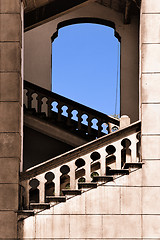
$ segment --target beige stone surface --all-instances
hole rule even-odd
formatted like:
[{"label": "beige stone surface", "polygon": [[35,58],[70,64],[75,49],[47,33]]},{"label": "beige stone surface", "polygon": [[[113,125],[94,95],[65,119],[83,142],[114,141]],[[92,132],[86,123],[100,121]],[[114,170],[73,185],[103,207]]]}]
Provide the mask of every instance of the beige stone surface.
[{"label": "beige stone surface", "polygon": [[142,7],[142,13],[159,13],[160,11],[160,7],[159,0],[142,0],[142,4],[141,9]]},{"label": "beige stone surface", "polygon": [[0,0],[0,13],[19,13],[21,9],[20,0],[7,0],[3,1],[5,0]]},{"label": "beige stone surface", "polygon": [[121,203],[121,214],[141,214],[141,187],[121,187],[121,195],[120,199]]},{"label": "beige stone surface", "polygon": [[94,214],[92,215],[70,215],[70,238],[74,239],[79,238],[101,238],[102,236],[102,216],[94,215]]},{"label": "beige stone surface", "polygon": [[0,235],[1,239],[15,239],[13,238],[17,239],[17,217],[16,213],[9,211],[0,211]]},{"label": "beige stone surface", "polygon": [[119,214],[120,212],[120,187],[108,186],[103,186],[102,187],[98,187],[98,188],[87,192],[86,194],[85,192],[86,211],[86,214],[97,214],[101,213],[106,214],[115,214],[113,213]]},{"label": "beige stone surface", "polygon": [[2,158],[6,157],[7,158],[11,158],[11,157],[15,158],[17,158],[15,157],[20,158],[20,135],[17,133],[0,133],[0,157]]},{"label": "beige stone surface", "polygon": [[160,215],[144,215],[142,216],[143,222],[143,236],[144,240],[145,238],[154,239],[159,239],[160,235]]},{"label": "beige stone surface", "polygon": [[19,170],[18,172],[19,166],[19,159],[17,158],[0,158],[0,183],[17,183],[20,181],[18,180],[19,174]]},{"label": "beige stone surface", "polygon": [[18,132],[20,127],[20,120],[21,122],[20,115],[20,110],[21,112],[20,106],[18,102],[0,102],[0,112],[1,112],[0,116],[0,120],[1,124],[0,125],[0,131],[3,132]]},{"label": "beige stone surface", "polygon": [[[142,20],[141,23],[143,30],[142,39],[142,43],[160,43],[159,33],[160,27],[160,14],[156,13],[158,14],[143,14]],[[149,30],[149,31],[146,30],[150,29]]]},{"label": "beige stone surface", "polygon": [[143,175],[142,179],[143,183],[141,184],[144,186],[160,186],[160,179],[159,174],[160,164],[160,160],[147,160],[143,166],[142,177]]},{"label": "beige stone surface", "polygon": [[160,93],[159,95],[160,89],[160,73],[158,74],[143,74],[142,77],[142,103],[160,103]]},{"label": "beige stone surface", "polygon": [[114,238],[112,239],[121,238],[129,238],[133,239],[140,238],[141,236],[141,216],[139,215],[109,215],[111,216],[104,215],[103,218],[103,238]]},{"label": "beige stone surface", "polygon": [[0,57],[0,71],[7,71],[5,72],[11,71],[15,71],[20,72],[21,66],[20,68],[21,60],[21,53],[20,44],[17,42],[11,42],[9,43],[5,42],[0,42],[0,50],[1,48]]},{"label": "beige stone surface", "polygon": [[142,47],[142,73],[147,73],[158,72],[159,74],[160,70],[160,44],[143,44]]},{"label": "beige stone surface", "polygon": [[148,136],[143,135],[142,138],[142,160],[149,159],[151,160],[156,159],[160,159],[160,136],[158,135],[156,136],[152,135],[154,136],[148,135]]},{"label": "beige stone surface", "polygon": [[0,93],[1,91],[0,97],[0,101],[20,101],[20,95],[19,91],[20,87],[20,77],[18,73],[0,73]]},{"label": "beige stone surface", "polygon": [[[0,28],[1,32],[0,37],[0,41],[18,41],[20,40],[21,28],[21,19],[19,14],[0,14]],[[7,32],[6,30],[7,28]]]},{"label": "beige stone surface", "polygon": [[54,214],[85,214],[85,194],[81,194],[80,196],[76,196],[73,198],[67,200],[66,203],[59,204],[55,205],[53,209],[54,209]]},{"label": "beige stone surface", "polygon": [[142,209],[142,213],[145,214],[160,214],[160,186],[158,187],[143,187],[142,190],[142,202],[143,200]]},{"label": "beige stone surface", "polygon": [[0,209],[3,210],[7,209],[8,210],[17,210],[18,208],[18,184],[0,184]]},{"label": "beige stone surface", "polygon": [[22,232],[23,238],[30,239],[35,239],[35,220],[36,218],[31,216],[31,217],[26,218],[25,220],[25,224],[23,226],[23,234]]},{"label": "beige stone surface", "polygon": [[[38,238],[52,238],[53,234],[53,220],[54,216],[52,215],[36,215],[36,224],[35,237]],[[34,232],[34,230],[31,231]],[[58,229],[57,230],[58,232]]]},{"label": "beige stone surface", "polygon": [[146,134],[160,134],[160,126],[159,122],[160,116],[160,103],[156,103],[158,104],[142,104],[142,132]]}]

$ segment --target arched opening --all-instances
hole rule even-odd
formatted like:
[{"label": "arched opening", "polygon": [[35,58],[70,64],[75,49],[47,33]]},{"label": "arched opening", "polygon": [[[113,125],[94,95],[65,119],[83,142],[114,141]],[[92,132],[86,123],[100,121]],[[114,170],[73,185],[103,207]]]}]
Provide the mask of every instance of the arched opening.
[{"label": "arched opening", "polygon": [[82,104],[109,115],[120,115],[120,37],[115,30],[114,23],[97,19],[81,18],[83,19],[75,19],[66,21],[58,24],[57,31],[52,37],[52,91],[57,93]]}]

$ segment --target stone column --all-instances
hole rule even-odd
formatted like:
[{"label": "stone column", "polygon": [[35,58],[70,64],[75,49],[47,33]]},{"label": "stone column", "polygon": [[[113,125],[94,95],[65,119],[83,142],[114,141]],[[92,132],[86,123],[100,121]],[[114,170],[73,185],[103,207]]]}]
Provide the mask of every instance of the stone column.
[{"label": "stone column", "polygon": [[22,48],[22,20],[21,16],[22,11],[21,0],[0,0],[0,239],[17,239],[17,216],[16,212],[18,209],[19,168],[22,154],[21,155],[22,129],[22,72],[21,56]]},{"label": "stone column", "polygon": [[142,159],[145,163],[143,170],[143,175],[142,182],[143,186],[142,191],[142,234],[143,239],[148,238],[159,238],[160,234],[160,174],[160,0],[142,0],[141,11],[141,15],[140,38],[141,42],[140,46],[141,80],[141,107],[142,129]]}]

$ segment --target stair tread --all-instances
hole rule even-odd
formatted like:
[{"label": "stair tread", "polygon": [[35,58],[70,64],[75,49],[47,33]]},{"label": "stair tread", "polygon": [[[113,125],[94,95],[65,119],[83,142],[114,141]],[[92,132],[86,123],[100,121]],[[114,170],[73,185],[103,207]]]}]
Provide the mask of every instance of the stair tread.
[{"label": "stair tread", "polygon": [[64,196],[46,196],[46,199],[54,202],[65,202],[66,201],[66,197]]},{"label": "stair tread", "polygon": [[50,204],[48,203],[30,203],[30,208],[33,209],[31,208],[44,209],[49,209],[50,208]]},{"label": "stair tread", "polygon": [[97,183],[93,182],[79,182],[78,184],[78,188],[96,188],[97,187]]},{"label": "stair tread", "polygon": [[108,181],[113,181],[113,177],[112,176],[108,176],[104,175],[105,176],[95,176],[93,177],[93,181],[101,181],[99,180]]},{"label": "stair tread", "polygon": [[139,162],[133,162],[131,163],[125,163],[124,168],[124,169],[133,168],[142,168],[142,165],[145,163]]},{"label": "stair tread", "polygon": [[123,174],[128,175],[129,174],[129,170],[127,169],[111,169],[107,171],[107,175],[115,175],[118,174],[116,175]]},{"label": "stair tread", "polygon": [[80,195],[81,194],[81,190],[77,190],[67,189],[63,189],[62,191],[64,195]]}]

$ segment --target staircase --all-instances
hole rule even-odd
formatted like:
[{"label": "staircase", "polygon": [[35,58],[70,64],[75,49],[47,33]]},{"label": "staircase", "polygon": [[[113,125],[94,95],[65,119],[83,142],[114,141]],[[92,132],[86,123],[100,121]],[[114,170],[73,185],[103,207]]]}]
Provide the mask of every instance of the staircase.
[{"label": "staircase", "polygon": [[21,193],[20,200],[20,208],[23,212],[23,216],[26,211],[27,217],[29,212],[27,210],[35,210],[41,211],[49,208],[55,205],[55,204],[65,202],[72,197],[79,195],[87,191],[98,187],[99,186],[108,182],[112,182],[116,179],[129,174],[142,167],[142,163],[140,161],[140,133],[141,123],[139,121],[135,123],[92,141],[77,148],[47,161],[27,170],[26,172],[22,172],[20,176]]},{"label": "staircase", "polygon": [[[140,185],[142,164],[140,153],[140,140],[141,122],[138,121],[132,124],[125,123],[124,119],[119,120],[115,119],[56,94],[25,81],[26,100],[25,105],[25,115],[38,119],[58,128],[64,129],[65,131],[86,140],[87,143],[82,145],[33,167],[20,174],[19,204],[18,219],[19,238],[36,239],[113,239],[119,237],[121,238],[123,232],[126,239],[131,232],[133,238],[139,236],[139,228],[133,228],[126,231],[123,221],[127,221],[127,226],[134,226],[134,217],[124,218],[128,210],[131,214],[135,214],[134,206],[138,195],[134,194],[133,187],[139,192],[139,188],[135,187]],[[112,224],[112,229],[119,229],[119,232],[110,232],[109,224],[111,220]],[[83,121],[84,114],[87,115],[87,123]],[[58,108],[52,108],[55,101]],[[77,110],[77,118],[72,111]],[[91,120],[97,119],[97,125]],[[114,222],[109,216],[113,214]],[[129,202],[129,209],[125,201]],[[68,108],[65,112],[63,107]],[[117,226],[117,218],[119,222]],[[119,207],[120,201],[122,202]]]},{"label": "staircase", "polygon": [[78,136],[83,139],[90,141],[109,133],[113,131],[119,127],[119,120],[97,111],[81,104],[66,98],[62,96],[47,90],[24,80],[24,101],[25,105],[24,106],[25,115],[31,115],[53,126],[55,126],[68,132]]}]

